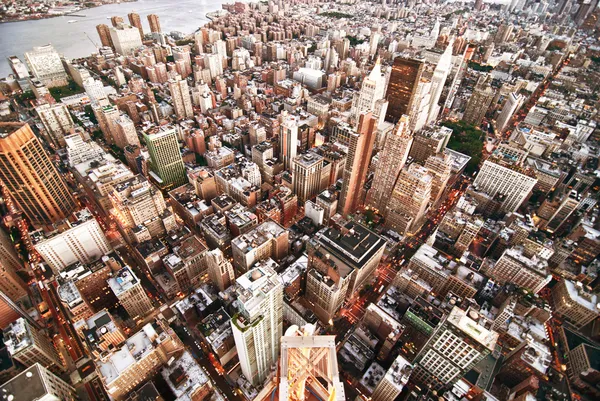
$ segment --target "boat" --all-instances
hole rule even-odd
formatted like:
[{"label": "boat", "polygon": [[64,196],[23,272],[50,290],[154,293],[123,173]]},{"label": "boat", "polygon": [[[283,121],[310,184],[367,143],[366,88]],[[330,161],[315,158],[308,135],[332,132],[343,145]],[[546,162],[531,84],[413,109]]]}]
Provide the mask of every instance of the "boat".
[{"label": "boat", "polygon": [[76,20],[69,20],[68,22],[69,24],[79,22]]}]

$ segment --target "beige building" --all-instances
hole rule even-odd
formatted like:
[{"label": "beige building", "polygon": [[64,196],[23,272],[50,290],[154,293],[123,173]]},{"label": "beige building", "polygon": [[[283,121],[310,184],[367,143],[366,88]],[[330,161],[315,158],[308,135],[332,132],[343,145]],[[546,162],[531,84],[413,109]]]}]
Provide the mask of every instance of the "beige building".
[{"label": "beige building", "polygon": [[12,358],[27,367],[31,366],[38,363],[44,367],[56,371],[62,371],[64,368],[63,364],[54,345],[48,335],[44,332],[28,323],[26,319],[20,318],[7,327],[3,332],[4,342]]},{"label": "beige building", "polygon": [[556,313],[561,315],[565,320],[571,323],[578,328],[582,328],[600,316],[600,301],[597,295],[589,292],[580,282],[574,283],[568,280],[561,280],[556,286],[552,288],[552,296],[554,304],[554,309]]},{"label": "beige building", "polygon": [[0,391],[7,400],[24,401],[76,401],[78,398],[74,388],[66,382],[58,377],[40,364],[35,364],[0,386]]},{"label": "beige building", "polygon": [[137,276],[131,271],[129,267],[125,267],[108,280],[109,286],[129,315],[131,319],[135,321],[148,315],[154,308],[145,290]]},{"label": "beige building", "polygon": [[220,291],[224,291],[234,283],[235,277],[233,266],[225,256],[221,250],[217,248],[206,252],[206,262],[208,270],[208,274],[211,281]]},{"label": "beige building", "polygon": [[237,237],[232,240],[231,244],[234,266],[240,271],[245,272],[249,270],[256,262],[270,258],[278,260],[288,255],[289,242],[288,235],[288,231],[280,225],[272,220],[268,220],[248,232]]}]

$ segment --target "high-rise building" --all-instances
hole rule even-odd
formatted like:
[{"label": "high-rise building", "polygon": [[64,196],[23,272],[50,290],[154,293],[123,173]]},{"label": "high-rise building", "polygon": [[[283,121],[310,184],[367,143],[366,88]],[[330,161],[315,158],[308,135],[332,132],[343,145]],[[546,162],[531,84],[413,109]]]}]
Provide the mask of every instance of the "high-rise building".
[{"label": "high-rise building", "polygon": [[134,123],[128,115],[122,114],[115,122],[115,126],[114,139],[115,145],[122,149],[128,146],[132,145],[140,147],[140,143],[136,128]]},{"label": "high-rise building", "polygon": [[121,55],[127,56],[132,55],[135,50],[142,46],[142,42],[139,33],[138,29],[126,24],[121,23],[114,27],[109,28],[110,35],[116,52]]},{"label": "high-rise building", "polygon": [[280,350],[281,338],[283,331],[283,287],[276,272],[268,266],[262,266],[250,270],[236,279],[236,288],[237,298],[234,304],[238,311],[231,319],[231,324],[241,369],[247,380],[255,386],[261,385],[276,366]]},{"label": "high-rise building", "polygon": [[438,153],[438,154],[429,156],[425,163],[425,167],[428,171],[432,178],[431,200],[431,204],[434,205],[441,199],[451,174],[452,164],[452,158],[446,153]]},{"label": "high-rise building", "polygon": [[267,220],[260,225],[245,233],[233,239],[231,245],[233,256],[233,262],[236,268],[244,272],[248,271],[256,262],[270,258],[279,260],[288,255],[289,241],[289,234],[287,230],[272,220]]},{"label": "high-rise building", "polygon": [[60,176],[58,171],[44,150],[41,142],[35,135],[28,124],[20,123],[0,123],[0,179],[4,184],[17,205],[34,225],[41,225],[50,224],[65,218],[76,209],[76,204],[67,186]]},{"label": "high-rise building", "polygon": [[582,328],[600,316],[600,300],[597,295],[589,291],[589,289],[584,287],[581,282],[573,282],[569,280],[562,280],[552,288],[552,295],[554,311],[559,315],[579,329]]},{"label": "high-rise building", "polygon": [[91,103],[95,106],[109,106],[110,104],[108,98],[104,89],[104,86],[101,80],[97,80],[92,77],[90,77],[83,81],[83,87],[90,99]]},{"label": "high-rise building", "polygon": [[116,130],[115,126],[116,122],[120,116],[120,113],[117,107],[109,104],[104,105],[100,104],[92,105],[94,114],[98,122],[98,125],[102,132],[105,140],[110,144],[114,144],[114,138]]},{"label": "high-rise building", "polygon": [[280,135],[281,147],[281,153],[285,168],[289,171],[292,167],[292,162],[295,158],[297,154],[298,140],[298,117],[285,114],[283,115],[280,127],[281,131]]},{"label": "high-rise building", "polygon": [[151,14],[147,16],[148,21],[150,26],[151,32],[155,33],[159,33],[161,32],[161,28],[159,19],[158,15],[154,14]]},{"label": "high-rise building", "polygon": [[325,162],[323,157],[313,152],[308,152],[293,158],[293,165],[292,173],[293,185],[293,192],[297,195],[300,202],[305,202],[313,198],[325,188],[328,184],[323,185],[323,169]]},{"label": "high-rise building", "polygon": [[501,133],[507,126],[507,125],[514,114],[519,108],[524,100],[523,96],[514,93],[510,93],[507,98],[504,106],[496,121],[496,130]]},{"label": "high-rise building", "polygon": [[176,128],[163,126],[157,129],[154,129],[144,134],[144,138],[147,146],[150,157],[152,170],[151,175],[161,187],[177,187],[183,185],[188,182],[184,165],[177,137]]},{"label": "high-rise building", "polygon": [[465,311],[455,306],[438,325],[436,329],[415,359],[416,366],[412,376],[416,382],[431,386],[432,390],[449,388],[475,365],[494,350],[499,334],[491,329],[491,321],[487,321],[474,310]]},{"label": "high-rise building", "polygon": [[363,81],[360,91],[355,94],[352,105],[351,114],[357,118],[363,113],[372,112],[374,116],[378,117],[381,121],[385,115],[387,104],[382,106],[382,101],[384,102],[386,83],[386,79],[384,74],[382,74],[380,62],[379,58],[378,58],[371,72]]},{"label": "high-rise building", "polygon": [[292,325],[281,339],[281,349],[279,383],[279,400],[300,400],[305,399],[305,394],[307,390],[314,394],[319,394],[319,398],[331,401],[345,401],[344,385],[339,376],[336,351],[335,335],[315,335],[315,326],[310,324],[303,327]]},{"label": "high-rise building", "polygon": [[394,61],[387,89],[386,97],[388,104],[386,116],[385,120],[395,123],[404,115],[409,115],[421,77],[424,67],[424,62],[421,60],[398,57]]},{"label": "high-rise building", "polygon": [[432,178],[429,172],[426,168],[413,162],[410,166],[404,168],[400,173],[391,196],[385,212],[385,222],[387,227],[402,235],[406,233],[413,233],[420,228],[431,198]]},{"label": "high-rise building", "polygon": [[413,366],[403,356],[399,355],[394,361],[391,367],[387,371],[383,378],[379,382],[375,388],[371,397],[371,400],[376,401],[387,401],[396,399],[407,383],[413,371]]},{"label": "high-rise building", "polygon": [[33,76],[48,88],[63,86],[68,84],[68,77],[59,55],[52,45],[49,44],[44,46],[34,47],[33,50],[24,54],[27,65]]},{"label": "high-rise building", "polygon": [[208,267],[208,272],[211,282],[221,291],[223,291],[233,284],[235,279],[235,275],[232,264],[230,262],[224,255],[222,251],[218,249],[211,250],[206,253],[206,263]]},{"label": "high-rise building", "polygon": [[4,342],[12,358],[26,367],[29,367],[37,363],[41,364],[44,367],[56,371],[60,371],[64,369],[62,362],[55,347],[48,335],[44,332],[28,323],[25,318],[19,318],[5,329],[3,333],[4,338]]},{"label": "high-rise building", "polygon": [[137,28],[139,31],[140,37],[143,41],[144,36],[142,24],[141,19],[139,14],[135,13],[129,13],[128,15],[128,19],[131,26]]},{"label": "high-rise building", "polygon": [[60,102],[52,105],[48,104],[44,104],[39,106],[35,109],[46,131],[49,135],[51,140],[58,146],[62,147],[65,143],[64,140],[64,136],[69,134],[75,124],[66,106]]},{"label": "high-rise building", "polygon": [[434,122],[438,117],[440,110],[440,106],[439,104],[444,86],[452,67],[452,51],[454,40],[451,38],[444,52],[440,58],[434,70],[431,80],[431,91],[430,102],[427,120],[427,124]]},{"label": "high-rise building", "polygon": [[523,247],[517,246],[505,250],[503,254],[493,266],[487,271],[487,275],[498,284],[502,284],[511,283],[519,287],[527,289],[536,294],[551,281],[552,276],[548,274],[548,263],[543,259],[539,258],[535,255],[528,258]]},{"label": "high-rise building", "polygon": [[19,258],[9,237],[4,231],[3,229],[0,229],[0,290],[9,298],[14,302],[26,296],[27,292],[25,284],[16,272],[23,269],[23,262]]},{"label": "high-rise building", "polygon": [[194,114],[192,105],[192,101],[187,82],[187,80],[178,77],[168,81],[169,90],[176,115],[178,119],[191,118]]},{"label": "high-rise building", "polygon": [[124,19],[122,17],[118,16],[113,16],[109,18],[113,27],[117,27],[119,25],[124,23]]},{"label": "high-rise building", "polygon": [[463,115],[462,120],[469,124],[480,126],[491,103],[495,95],[494,92],[490,86],[484,83],[482,84],[478,83],[470,97]]},{"label": "high-rise building", "polygon": [[114,47],[114,46],[110,33],[110,29],[108,25],[104,24],[100,24],[95,27],[99,36],[101,43],[102,46],[107,47]]},{"label": "high-rise building", "polygon": [[77,262],[88,264],[109,253],[112,249],[98,222],[87,208],[74,213],[75,220],[65,219],[53,232],[45,233],[42,229],[31,234],[31,240],[36,250],[48,265],[56,272],[60,271]]},{"label": "high-rise building", "polygon": [[408,127],[408,116],[402,116],[392,131],[387,134],[374,176],[372,184],[367,197],[366,204],[371,207],[383,212],[386,208],[398,176],[406,161],[413,141],[413,136]]},{"label": "high-rise building", "polygon": [[475,180],[473,186],[476,190],[486,192],[490,198],[500,197],[501,203],[501,209],[506,212],[512,212],[516,211],[529,195],[536,184],[537,180],[533,174],[527,170],[519,167],[513,164],[507,163],[497,159],[488,159],[484,163]]},{"label": "high-rise building", "polygon": [[354,213],[361,204],[365,183],[375,141],[377,120],[373,116],[372,112],[360,115],[357,131],[350,134],[350,142],[345,166],[343,176],[343,183],[340,200],[341,206],[340,212],[344,216]]},{"label": "high-rise building", "polygon": [[108,280],[108,284],[115,295],[118,299],[120,304],[125,308],[131,319],[135,321],[144,317],[150,313],[154,308],[140,281],[129,267],[124,267]]},{"label": "high-rise building", "polygon": [[57,400],[66,401],[76,401],[78,398],[74,388],[38,363],[30,367],[0,386],[0,393],[7,397],[7,400],[32,401],[53,401]]}]

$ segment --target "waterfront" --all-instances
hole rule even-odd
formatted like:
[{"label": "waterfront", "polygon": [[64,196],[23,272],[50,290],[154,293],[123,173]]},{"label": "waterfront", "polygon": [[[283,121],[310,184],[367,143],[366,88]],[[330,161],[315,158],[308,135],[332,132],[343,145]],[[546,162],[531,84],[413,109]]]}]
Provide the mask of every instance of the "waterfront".
[{"label": "waterfront", "polygon": [[[136,12],[141,16],[145,33],[150,31],[146,17],[149,14],[159,14],[163,32],[179,31],[187,34],[193,32],[207,22],[206,13],[220,9],[229,0],[139,0],[134,2],[106,5],[81,11],[76,14],[86,14],[85,18],[65,16],[40,20],[13,22],[0,24],[0,77],[6,77],[11,71],[6,58],[11,55],[16,55],[23,59],[23,53],[34,47],[50,43],[67,58],[74,58],[86,56],[95,51],[95,47],[92,41],[99,45],[99,40],[96,30],[96,25],[105,23],[110,26],[110,16],[120,15],[127,23],[127,13]],[[68,21],[77,19],[77,23],[68,23]],[[86,38],[86,32],[91,39]]]}]

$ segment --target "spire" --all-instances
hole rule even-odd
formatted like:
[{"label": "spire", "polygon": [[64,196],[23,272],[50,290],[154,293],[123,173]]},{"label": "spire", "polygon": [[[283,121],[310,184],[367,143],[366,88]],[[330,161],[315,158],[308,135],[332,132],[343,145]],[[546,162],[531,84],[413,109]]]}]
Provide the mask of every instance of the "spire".
[{"label": "spire", "polygon": [[380,79],[381,75],[381,69],[380,58],[378,55],[375,65],[369,75],[369,79],[374,81]]}]

